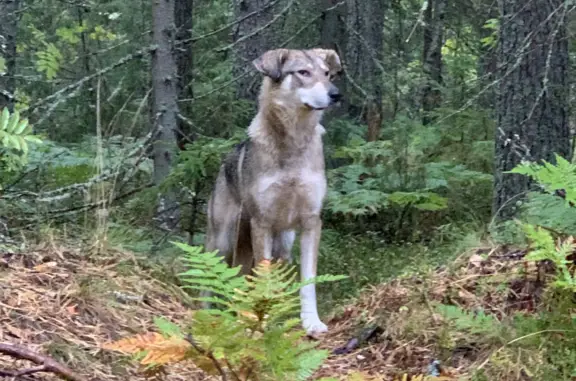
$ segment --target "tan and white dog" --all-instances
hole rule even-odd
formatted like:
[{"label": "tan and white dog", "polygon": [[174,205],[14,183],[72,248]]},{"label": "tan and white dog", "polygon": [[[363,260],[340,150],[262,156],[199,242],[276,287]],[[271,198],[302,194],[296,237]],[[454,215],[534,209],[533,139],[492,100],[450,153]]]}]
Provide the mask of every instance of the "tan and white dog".
[{"label": "tan and white dog", "polygon": [[[249,138],[240,144],[224,160],[208,205],[208,223],[205,249],[212,251],[217,249],[231,265],[242,265],[244,274],[249,273],[254,264],[264,260],[280,259],[290,261],[296,230],[301,232],[301,278],[306,280],[316,276],[318,249],[322,225],[320,214],[327,188],[322,139],[324,129],[320,123],[324,110],[340,100],[341,95],[332,82],[333,77],[342,70],[340,59],[336,51],[321,49],[299,50],[278,49],[266,52],[252,63],[264,77],[259,98],[258,112],[247,130]],[[310,336],[328,331],[318,315],[315,285],[308,285],[300,289],[302,325]]]}]

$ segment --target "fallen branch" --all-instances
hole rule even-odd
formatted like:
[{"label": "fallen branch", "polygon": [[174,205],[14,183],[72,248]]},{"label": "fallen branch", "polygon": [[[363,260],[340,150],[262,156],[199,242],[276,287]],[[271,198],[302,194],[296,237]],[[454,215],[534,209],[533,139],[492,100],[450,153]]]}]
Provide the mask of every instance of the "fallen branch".
[{"label": "fallen branch", "polygon": [[15,371],[5,370],[0,370],[0,376],[16,377],[20,377],[40,372],[49,372],[59,376],[61,378],[70,381],[87,381],[87,379],[75,373],[67,367],[44,355],[37,353],[18,345],[7,343],[0,343],[0,353],[22,360],[28,360],[38,365],[39,366]]}]

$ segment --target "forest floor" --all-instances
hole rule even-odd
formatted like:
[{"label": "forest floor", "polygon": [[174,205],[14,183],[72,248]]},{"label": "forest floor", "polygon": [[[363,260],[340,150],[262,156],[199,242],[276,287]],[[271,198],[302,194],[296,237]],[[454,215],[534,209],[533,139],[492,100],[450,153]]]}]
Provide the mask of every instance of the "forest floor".
[{"label": "forest floor", "polygon": [[[543,271],[525,263],[522,259],[524,252],[513,248],[486,245],[466,252],[448,266],[435,269],[423,274],[408,276],[365,289],[353,303],[335,309],[327,319],[331,331],[321,344],[333,353],[318,372],[317,376],[331,376],[344,380],[350,373],[359,372],[379,380],[392,380],[405,374],[412,376],[438,372],[448,380],[461,379],[479,368],[485,368],[490,380],[530,380],[530,371],[521,364],[534,364],[539,353],[529,351],[495,367],[492,360],[507,354],[507,343],[502,341],[499,322],[516,313],[533,314],[544,290]],[[124,250],[107,250],[105,254],[91,255],[89,251],[49,243],[21,253],[0,253],[0,341],[17,344],[50,356],[91,380],[143,380],[144,376],[129,359],[101,349],[102,344],[133,334],[153,329],[153,318],[162,316],[179,322],[187,318],[193,305],[187,296],[173,282],[167,281],[159,269],[145,265],[136,255]],[[209,380],[189,363],[170,368],[167,380]],[[33,364],[0,355],[0,371],[30,368]],[[22,376],[19,380],[57,380],[55,376],[45,373],[40,377]],[[440,361],[440,367],[430,365],[435,361]]]}]

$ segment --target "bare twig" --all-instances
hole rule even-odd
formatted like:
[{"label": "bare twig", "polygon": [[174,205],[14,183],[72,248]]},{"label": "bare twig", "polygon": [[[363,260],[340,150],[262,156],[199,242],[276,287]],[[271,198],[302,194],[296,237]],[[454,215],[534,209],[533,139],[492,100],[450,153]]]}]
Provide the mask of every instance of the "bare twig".
[{"label": "bare twig", "polygon": [[195,42],[222,32],[227,29],[240,23],[254,16],[258,15],[262,12],[273,6],[281,0],[275,0],[270,2],[261,8],[250,13],[241,18],[235,20],[219,28],[199,36],[196,36],[186,40],[177,41],[176,44],[185,44],[189,42]]},{"label": "bare twig", "polygon": [[0,353],[22,360],[27,360],[39,365],[39,366],[18,371],[0,371],[11,377],[17,377],[40,372],[48,372],[56,374],[61,378],[70,381],[87,381],[87,379],[77,374],[65,366],[46,356],[32,351],[24,347],[15,344],[7,343],[0,343]]},{"label": "bare twig", "polygon": [[254,36],[261,32],[272,25],[286,13],[288,12],[295,2],[295,0],[290,0],[286,6],[266,24],[254,30],[250,33],[246,35],[241,37],[232,43],[224,47],[217,50],[219,52],[223,52],[231,49],[237,45]]},{"label": "bare twig", "polygon": [[418,18],[413,27],[409,35],[405,41],[407,44],[410,40],[418,25],[423,25],[424,14],[430,5],[429,6],[429,1],[424,1],[419,13]]},{"label": "bare twig", "polygon": [[[201,99],[219,91],[235,83],[239,80],[251,74],[255,70],[251,67],[250,67],[241,74],[219,86],[213,89],[192,98],[181,99],[177,102],[184,102],[195,101]],[[320,14],[315,17],[311,19],[277,47],[281,48],[287,46],[287,45],[318,20],[323,16]],[[341,1],[325,9],[324,12],[332,11],[345,4],[345,1]],[[221,49],[227,49],[230,45],[225,47]],[[232,46],[239,41],[234,42]],[[264,26],[264,28],[268,26]]]},{"label": "bare twig", "polygon": [[32,105],[22,110],[22,113],[29,110],[36,111],[47,103],[55,99],[58,103],[58,99],[66,93],[74,90],[95,78],[99,77],[135,59],[140,58],[156,50],[156,46],[152,45],[141,49],[133,53],[122,58],[113,64],[81,79],[71,84],[66,86],[54,93],[38,101]]}]

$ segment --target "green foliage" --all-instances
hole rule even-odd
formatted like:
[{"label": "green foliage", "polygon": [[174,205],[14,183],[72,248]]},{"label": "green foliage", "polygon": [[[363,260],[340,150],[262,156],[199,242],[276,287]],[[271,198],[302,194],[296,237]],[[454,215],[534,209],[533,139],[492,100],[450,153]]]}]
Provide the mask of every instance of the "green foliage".
[{"label": "green foliage", "polygon": [[[351,134],[347,136],[348,142],[331,150],[332,160],[345,164],[329,170],[328,177],[330,185],[326,201],[326,210],[330,219],[333,214],[356,220],[361,219],[372,222],[385,232],[392,232],[397,239],[416,239],[431,233],[417,232],[413,227],[426,225],[433,229],[433,225],[422,220],[434,216],[436,226],[441,225],[443,216],[449,217],[445,221],[466,213],[478,219],[482,209],[489,213],[489,205],[479,203],[480,209],[469,203],[471,198],[477,198],[482,189],[488,198],[490,193],[492,176],[485,172],[489,167],[479,165],[478,157],[469,161],[480,170],[469,169],[463,162],[471,158],[470,148],[481,145],[475,151],[486,153],[481,142],[473,140],[462,147],[462,159],[454,157],[456,151],[447,149],[447,142],[461,140],[461,130],[458,137],[451,126],[426,126],[407,120],[400,120],[387,131],[389,137],[375,142],[366,142],[358,136]],[[462,120],[473,123],[462,115]]]},{"label": "green foliage", "polygon": [[[576,290],[576,280],[573,274],[574,262],[568,259],[575,252],[574,235],[576,231],[576,209],[571,206],[576,196],[576,166],[556,154],[555,164],[545,161],[539,164],[526,162],[520,164],[508,173],[530,177],[543,192],[533,192],[529,194],[526,202],[522,205],[520,221],[510,222],[502,229],[508,237],[516,235],[514,243],[528,242],[530,248],[524,260],[538,262],[547,261],[555,267],[554,280],[549,283],[550,287],[538,312],[533,316],[518,315],[514,317],[513,325],[526,348],[534,348],[547,359],[533,379],[569,379],[574,376],[576,365],[576,357],[573,349],[576,342],[573,313],[574,303],[573,295]],[[565,195],[564,199],[556,195],[559,190]]]},{"label": "green foliage", "polygon": [[576,235],[576,208],[571,207],[567,207],[565,200],[553,194],[536,192],[531,192],[522,206],[521,211],[521,220],[528,224],[542,226],[560,232],[571,235]]},{"label": "green foliage", "polygon": [[242,135],[238,134],[229,139],[201,137],[186,146],[186,150],[180,153],[178,162],[167,181],[168,184],[184,183],[192,189],[196,189],[199,187],[206,187],[207,183],[214,180],[219,170],[223,158],[240,140]]},{"label": "green foliage", "polygon": [[499,19],[493,18],[486,21],[483,28],[491,31],[491,35],[481,38],[481,42],[483,46],[491,48],[495,48],[497,44],[498,33],[499,29]]},{"label": "green foliage", "polygon": [[446,305],[438,305],[437,308],[438,312],[449,322],[454,330],[459,333],[466,332],[473,335],[481,335],[485,338],[488,336],[497,337],[500,333],[500,323],[493,315],[487,314],[483,311],[479,311],[475,313],[471,313],[456,306]]},{"label": "green foliage", "polygon": [[11,113],[5,107],[0,114],[0,171],[4,171],[8,172],[15,171],[23,167],[27,162],[29,151],[29,143],[37,145],[43,143],[40,138],[33,134],[32,128],[27,119],[21,119],[18,110]]},{"label": "green foliage", "polygon": [[59,27],[56,31],[56,35],[61,38],[62,41],[70,44],[74,45],[78,44],[81,40],[81,34],[86,31],[86,26],[82,24],[83,25],[76,25],[72,27]]},{"label": "green foliage", "polygon": [[554,263],[556,268],[557,276],[555,282],[551,284],[560,289],[565,289],[576,292],[576,280],[571,269],[573,265],[573,261],[566,260],[568,256],[574,253],[576,246],[574,242],[574,237],[570,236],[556,244],[551,232],[541,228],[526,224],[524,227],[527,237],[531,243],[531,252],[526,256],[526,260],[533,261],[539,261],[548,260]]},{"label": "green foliage", "polygon": [[558,190],[565,190],[565,199],[567,203],[576,202],[576,165],[571,163],[556,153],[555,158],[556,165],[546,161],[541,164],[526,162],[522,163],[507,173],[512,173],[525,175],[536,181],[547,193],[553,193]]},{"label": "green foliage", "polygon": [[[566,258],[573,253],[576,246],[571,232],[576,224],[574,208],[570,205],[576,201],[576,166],[559,155],[555,155],[556,164],[544,161],[540,164],[526,162],[522,163],[508,173],[525,175],[533,179],[546,194],[542,195],[533,195],[531,201],[524,208],[529,218],[527,222],[522,225],[526,237],[530,243],[531,249],[526,259],[532,261],[539,261],[548,260],[555,264],[557,277],[553,285],[559,289],[576,290],[576,281],[571,270],[573,263]],[[562,191],[564,195],[564,202],[559,196],[551,196],[558,191]]]},{"label": "green foliage", "polygon": [[[241,267],[230,268],[216,252],[203,252],[202,248],[176,243],[177,247],[186,252],[185,260],[190,269],[180,275],[187,289],[214,292],[218,296],[199,296],[195,300],[220,304],[221,309],[206,309],[195,311],[192,321],[185,330],[164,319],[156,319],[156,325],[163,335],[174,343],[186,337],[193,347],[184,351],[174,349],[175,345],[163,347],[168,357],[167,363],[190,359],[207,372],[212,373],[217,369],[232,375],[243,375],[245,380],[291,381],[308,379],[328,356],[328,351],[316,349],[318,343],[302,341],[303,331],[296,328],[300,320],[294,317],[299,308],[298,290],[306,284],[335,281],[346,277],[324,275],[304,283],[294,283],[296,275],[291,267],[283,264],[262,263],[257,266],[254,276],[244,277],[238,276]],[[151,356],[149,352],[143,359],[161,358],[160,352]],[[114,348],[128,348],[126,342]]]},{"label": "green foliage", "polygon": [[37,59],[36,63],[36,67],[38,71],[44,73],[47,79],[50,80],[54,79],[59,71],[63,60],[62,54],[58,48],[52,43],[47,43],[45,49],[36,53]]}]

